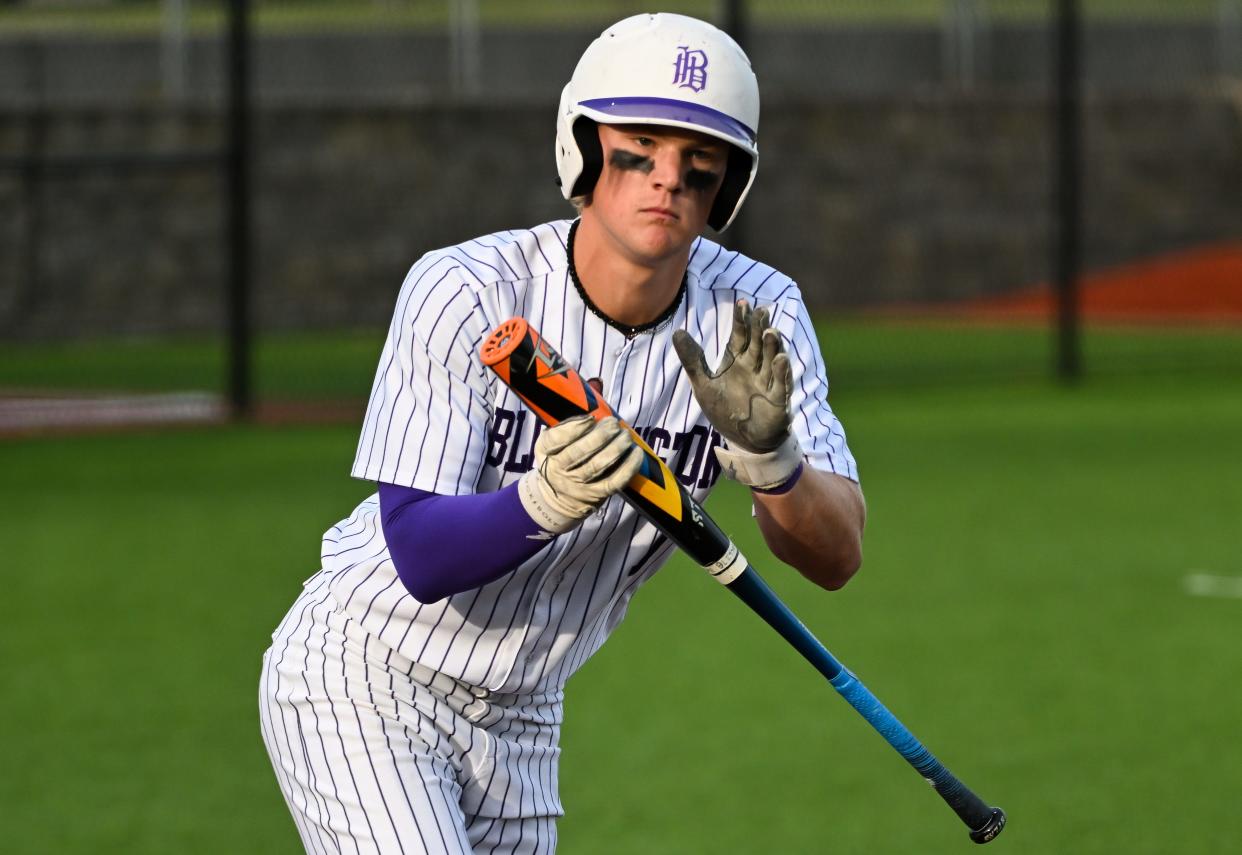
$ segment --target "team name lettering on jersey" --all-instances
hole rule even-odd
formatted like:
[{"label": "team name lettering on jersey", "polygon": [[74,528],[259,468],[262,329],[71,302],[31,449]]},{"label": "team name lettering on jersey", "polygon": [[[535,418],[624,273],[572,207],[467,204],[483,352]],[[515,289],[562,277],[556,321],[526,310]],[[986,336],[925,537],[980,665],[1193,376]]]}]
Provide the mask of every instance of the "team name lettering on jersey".
[{"label": "team name lettering on jersey", "polygon": [[[691,430],[671,432],[660,426],[636,427],[635,431],[668,466],[682,484],[689,488],[707,488],[713,486],[721,473],[718,459],[709,450],[725,442],[715,430],[697,424]],[[528,471],[533,465],[535,444],[544,427],[543,423],[527,410],[512,411],[499,406],[495,411],[488,439],[487,464],[494,468],[503,468],[505,472],[518,473]]]}]

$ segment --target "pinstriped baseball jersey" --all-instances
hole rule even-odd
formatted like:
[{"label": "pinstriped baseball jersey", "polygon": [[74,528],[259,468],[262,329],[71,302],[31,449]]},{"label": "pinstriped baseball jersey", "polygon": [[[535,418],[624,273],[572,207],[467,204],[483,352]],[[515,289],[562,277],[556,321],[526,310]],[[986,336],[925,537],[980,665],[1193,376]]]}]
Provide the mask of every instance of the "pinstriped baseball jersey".
[{"label": "pinstriped baseball jersey", "polygon": [[[773,307],[773,324],[785,338],[795,380],[792,402],[794,431],[811,465],[857,480],[857,469],[841,426],[828,404],[825,368],[797,285],[780,272],[701,237],[693,243],[683,297],[668,321],[631,337],[596,315],[572,282],[566,247],[571,221],[557,221],[526,230],[500,232],[427,254],[411,270],[402,286],[375,379],[352,472],[355,477],[450,495],[496,490],[513,482],[531,467],[539,423],[518,398],[480,363],[478,346],[498,323],[518,314],[526,319],[586,378],[600,378],[605,398],[663,459],[696,499],[703,501],[720,474],[712,448],[723,442],[699,408],[670,340],[674,329],[686,329],[702,345],[709,365],[716,365],[728,340],[735,300]],[[427,604],[416,601],[401,584],[384,543],[377,498],[372,496],[324,535],[322,558],[335,599],[358,625],[404,657],[462,682],[499,693],[554,692],[604,641],[622,618],[634,591],[666,561],[673,547],[616,495],[580,526],[561,536],[509,574],[485,586]]]}]

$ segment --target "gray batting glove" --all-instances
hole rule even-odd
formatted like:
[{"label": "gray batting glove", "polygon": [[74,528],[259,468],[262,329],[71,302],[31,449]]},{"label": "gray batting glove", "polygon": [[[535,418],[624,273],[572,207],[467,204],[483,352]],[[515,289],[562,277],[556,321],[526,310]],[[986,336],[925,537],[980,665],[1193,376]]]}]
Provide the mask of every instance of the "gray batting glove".
[{"label": "gray batting glove", "polygon": [[690,380],[696,398],[711,423],[724,437],[731,447],[715,449],[725,475],[751,487],[770,489],[786,483],[803,460],[801,450],[791,431],[790,401],[793,387],[792,370],[779,331],[770,326],[769,309],[752,310],[744,299],[734,304],[733,325],[730,340],[715,372],[709,370],[701,347],[684,329],[673,333],[673,343]]},{"label": "gray batting glove", "polygon": [[640,468],[644,455],[629,431],[613,415],[597,421],[591,416],[579,416],[562,422],[543,431],[534,446],[535,467],[519,480],[519,495],[526,510],[539,526],[548,532],[560,533],[573,528],[613,494],[623,489]]}]

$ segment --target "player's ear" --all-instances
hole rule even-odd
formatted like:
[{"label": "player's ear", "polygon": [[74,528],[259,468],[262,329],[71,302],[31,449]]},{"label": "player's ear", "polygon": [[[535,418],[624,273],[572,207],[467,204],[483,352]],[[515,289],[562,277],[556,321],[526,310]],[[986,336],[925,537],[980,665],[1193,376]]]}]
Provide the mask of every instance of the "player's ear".
[{"label": "player's ear", "polygon": [[586,196],[592,191],[602,172],[603,156],[598,124],[588,117],[579,117],[572,128],[575,139],[582,156],[583,163],[581,172],[570,193],[572,197]]}]

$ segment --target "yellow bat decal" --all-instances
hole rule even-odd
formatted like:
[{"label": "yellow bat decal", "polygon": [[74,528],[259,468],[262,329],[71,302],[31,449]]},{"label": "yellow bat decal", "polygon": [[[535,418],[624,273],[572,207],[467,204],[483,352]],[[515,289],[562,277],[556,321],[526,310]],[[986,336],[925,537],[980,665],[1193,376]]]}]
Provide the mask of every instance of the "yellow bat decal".
[{"label": "yellow bat decal", "polygon": [[635,441],[647,454],[642,466],[629,483],[628,487],[636,492],[644,499],[675,520],[682,521],[683,507],[677,481],[667,466],[643,440],[637,433],[630,429],[631,434]]}]

